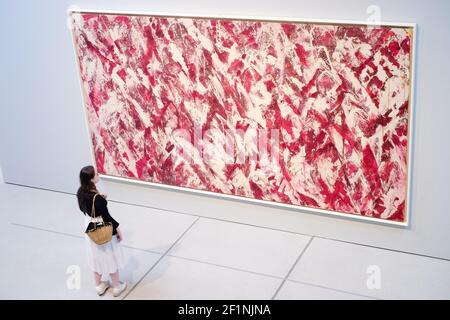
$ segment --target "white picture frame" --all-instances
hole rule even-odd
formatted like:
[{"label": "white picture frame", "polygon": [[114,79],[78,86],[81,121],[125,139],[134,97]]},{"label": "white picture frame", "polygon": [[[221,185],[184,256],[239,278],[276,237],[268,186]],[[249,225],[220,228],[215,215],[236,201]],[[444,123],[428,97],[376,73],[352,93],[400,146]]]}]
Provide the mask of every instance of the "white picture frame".
[{"label": "white picture frame", "polygon": [[[255,204],[264,205],[276,208],[289,209],[303,213],[318,214],[326,216],[330,216],[370,223],[402,228],[406,229],[410,227],[411,214],[411,186],[412,174],[411,169],[413,142],[415,103],[415,79],[417,40],[417,23],[382,22],[376,23],[375,22],[344,20],[311,19],[297,18],[273,18],[249,16],[221,15],[199,15],[193,16],[181,14],[170,14],[158,12],[117,10],[97,9],[81,9],[77,7],[69,7],[67,13],[69,17],[74,13],[106,14],[161,17],[178,18],[192,18],[215,19],[238,20],[272,22],[285,22],[300,23],[346,25],[371,26],[402,27],[412,29],[412,36],[410,78],[410,95],[408,112],[407,155],[407,175],[405,209],[405,220],[400,222],[371,217],[301,206],[246,197],[170,185],[108,175],[100,174],[100,178],[113,181],[129,183],[166,190],[187,192],[191,194],[195,194],[212,197],[219,199],[225,199]],[[82,81],[79,75],[79,82],[82,95],[83,107],[85,118],[85,124],[88,136],[92,164],[95,168],[96,165],[86,109],[86,104]],[[72,32],[72,41],[78,75],[80,71],[79,62],[76,53],[75,39]]]}]

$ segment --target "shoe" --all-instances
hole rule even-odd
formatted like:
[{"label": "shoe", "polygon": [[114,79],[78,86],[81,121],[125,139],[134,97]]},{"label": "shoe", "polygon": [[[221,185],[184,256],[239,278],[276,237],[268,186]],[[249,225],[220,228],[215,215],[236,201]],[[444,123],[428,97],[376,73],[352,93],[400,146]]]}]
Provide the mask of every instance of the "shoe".
[{"label": "shoe", "polygon": [[114,287],[113,288],[113,296],[116,297],[120,296],[125,290],[127,288],[127,284],[123,282],[120,282],[118,286]]},{"label": "shoe", "polygon": [[96,285],[96,290],[98,295],[101,296],[106,292],[109,287],[110,287],[108,282],[101,282],[101,284],[97,286]]}]

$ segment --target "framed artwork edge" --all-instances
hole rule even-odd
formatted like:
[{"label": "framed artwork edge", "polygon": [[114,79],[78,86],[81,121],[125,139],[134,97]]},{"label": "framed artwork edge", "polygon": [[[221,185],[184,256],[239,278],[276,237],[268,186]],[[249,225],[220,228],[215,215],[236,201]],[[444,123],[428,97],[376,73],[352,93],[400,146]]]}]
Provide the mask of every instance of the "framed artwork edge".
[{"label": "framed artwork edge", "polygon": [[[107,180],[136,184],[174,191],[181,191],[193,194],[200,194],[230,200],[236,200],[256,204],[261,204],[279,208],[295,210],[302,213],[313,214],[318,214],[330,217],[336,217],[379,225],[383,225],[407,229],[411,227],[411,187],[412,181],[411,167],[413,143],[413,127],[415,108],[415,79],[417,40],[417,23],[406,22],[402,23],[394,22],[388,22],[370,23],[365,21],[351,20],[317,19],[293,18],[289,17],[273,18],[250,16],[218,15],[200,15],[192,16],[184,14],[170,14],[158,12],[96,9],[81,9],[78,7],[71,6],[66,10],[69,17],[74,13],[85,14],[83,13],[146,16],[180,18],[215,19],[256,21],[273,22],[283,22],[321,24],[370,26],[401,27],[411,29],[412,34],[411,39],[412,39],[411,52],[409,102],[408,108],[407,159],[407,173],[404,221],[394,221],[349,213],[328,210],[283,203],[246,197],[171,185],[101,174],[99,176]],[[86,108],[86,95],[83,88],[82,80],[80,76],[80,64],[76,52],[75,39],[71,28],[72,43],[82,97],[84,118],[89,142],[91,162],[93,166],[97,169]]]}]

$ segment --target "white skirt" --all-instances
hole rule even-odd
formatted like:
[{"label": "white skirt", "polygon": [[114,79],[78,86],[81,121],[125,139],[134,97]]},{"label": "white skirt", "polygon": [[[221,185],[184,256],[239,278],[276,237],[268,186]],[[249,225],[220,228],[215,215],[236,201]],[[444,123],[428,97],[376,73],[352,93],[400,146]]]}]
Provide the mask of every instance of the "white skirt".
[{"label": "white skirt", "polygon": [[[121,268],[123,267],[123,256],[122,249],[117,239],[117,235],[113,235],[112,240],[107,243],[102,245],[98,245],[90,239],[88,235],[85,232],[85,240],[87,251],[87,256],[88,264],[92,271],[96,272],[102,275],[106,275],[117,272]],[[91,217],[86,215],[85,216],[85,221],[84,232],[91,221]],[[92,221],[98,221],[97,219]]]}]

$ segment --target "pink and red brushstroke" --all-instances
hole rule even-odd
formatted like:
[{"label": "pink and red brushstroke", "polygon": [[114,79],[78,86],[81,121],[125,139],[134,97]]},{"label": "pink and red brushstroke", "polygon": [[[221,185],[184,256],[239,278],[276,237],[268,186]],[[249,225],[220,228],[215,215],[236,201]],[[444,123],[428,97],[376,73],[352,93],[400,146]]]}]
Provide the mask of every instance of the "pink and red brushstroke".
[{"label": "pink and red brushstroke", "polygon": [[[84,94],[90,135],[98,171],[103,174],[265,200],[313,208],[403,222],[406,208],[408,128],[412,29],[400,27],[378,27],[216,19],[73,13],[73,32]],[[209,131],[211,140],[227,140],[226,130],[243,132],[242,142],[251,129],[279,130],[279,145],[268,152],[278,152],[278,161],[264,164],[248,158],[241,162],[231,163],[224,160],[225,148],[194,144],[196,127],[202,135]],[[174,133],[179,128],[188,133],[183,142],[175,138]],[[176,145],[187,151],[182,158],[175,155]],[[211,161],[202,161],[202,146]]]}]

